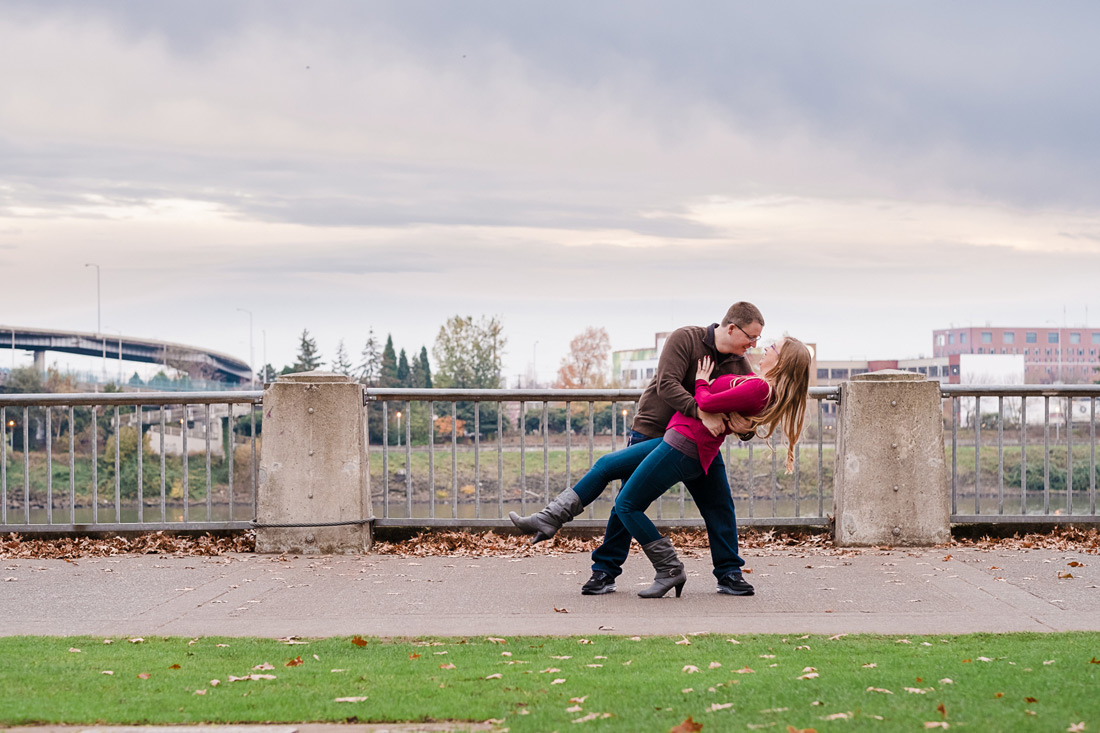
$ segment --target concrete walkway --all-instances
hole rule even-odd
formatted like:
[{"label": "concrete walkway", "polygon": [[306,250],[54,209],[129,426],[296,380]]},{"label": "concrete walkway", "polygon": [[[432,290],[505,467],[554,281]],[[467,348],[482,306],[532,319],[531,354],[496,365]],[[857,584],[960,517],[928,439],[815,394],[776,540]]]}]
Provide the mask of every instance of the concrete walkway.
[{"label": "concrete walkway", "polygon": [[837,633],[938,634],[974,632],[1100,630],[1100,557],[1049,550],[983,550],[953,548],[920,550],[746,553],[757,596],[733,597],[716,594],[708,557],[685,559],[690,576],[682,598],[640,599],[635,594],[653,575],[643,556],[632,554],[614,595],[587,597],[578,592],[590,573],[587,554],[544,555],[519,559],[500,557],[307,556],[289,557],[241,554],[211,558],[146,555],[75,560],[0,560],[0,635],[239,635],[308,637],[357,634],[391,636],[450,635],[666,635],[694,633]]}]

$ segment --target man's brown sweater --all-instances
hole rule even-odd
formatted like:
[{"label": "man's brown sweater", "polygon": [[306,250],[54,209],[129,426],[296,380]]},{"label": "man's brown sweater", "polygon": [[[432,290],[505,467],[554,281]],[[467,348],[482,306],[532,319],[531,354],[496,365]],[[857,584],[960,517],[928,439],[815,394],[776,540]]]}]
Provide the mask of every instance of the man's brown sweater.
[{"label": "man's brown sweater", "polygon": [[676,411],[688,417],[697,417],[697,405],[693,395],[698,360],[709,355],[716,365],[711,377],[733,374],[743,375],[753,373],[744,356],[719,353],[715,345],[715,330],[717,323],[708,327],[688,326],[677,329],[667,338],[658,362],[657,372],[639,400],[632,426],[633,430],[652,438],[663,436],[670,418]]}]

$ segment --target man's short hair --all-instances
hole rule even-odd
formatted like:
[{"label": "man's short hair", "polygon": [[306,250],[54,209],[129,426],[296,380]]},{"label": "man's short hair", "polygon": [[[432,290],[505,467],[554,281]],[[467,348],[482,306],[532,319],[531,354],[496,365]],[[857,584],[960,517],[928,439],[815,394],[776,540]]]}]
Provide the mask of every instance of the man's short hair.
[{"label": "man's short hair", "polygon": [[734,324],[741,327],[745,327],[754,322],[758,322],[761,326],[765,325],[763,317],[759,309],[751,303],[743,301],[739,301],[731,306],[727,312],[721,323],[722,327]]}]

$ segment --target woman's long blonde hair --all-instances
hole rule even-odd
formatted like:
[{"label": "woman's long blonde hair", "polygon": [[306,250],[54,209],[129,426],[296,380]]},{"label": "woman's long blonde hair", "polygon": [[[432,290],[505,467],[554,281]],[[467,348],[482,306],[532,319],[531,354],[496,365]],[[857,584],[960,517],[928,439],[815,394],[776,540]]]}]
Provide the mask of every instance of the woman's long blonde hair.
[{"label": "woman's long blonde hair", "polygon": [[777,363],[764,376],[771,387],[771,396],[768,404],[762,412],[750,418],[753,428],[764,426],[766,430],[760,437],[769,439],[781,421],[788,444],[785,471],[788,475],[794,471],[794,448],[802,432],[808,395],[811,355],[808,347],[798,339],[787,336],[779,353]]}]

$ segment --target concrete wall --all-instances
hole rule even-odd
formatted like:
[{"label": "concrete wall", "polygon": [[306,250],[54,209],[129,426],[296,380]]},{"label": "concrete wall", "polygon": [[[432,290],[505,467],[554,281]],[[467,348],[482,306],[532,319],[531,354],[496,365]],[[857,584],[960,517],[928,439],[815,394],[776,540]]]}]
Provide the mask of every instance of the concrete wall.
[{"label": "concrete wall", "polygon": [[300,554],[365,552],[371,546],[371,524],[362,522],[373,517],[370,503],[362,386],[341,375],[316,371],[282,376],[266,390],[263,398],[264,443],[261,455],[257,512],[257,551],[268,553],[291,552]]},{"label": "concrete wall", "polygon": [[842,546],[906,545],[925,546],[947,542],[950,538],[950,506],[948,468],[945,457],[939,384],[915,373],[887,370],[857,376],[842,386],[838,422],[834,493],[835,541]]}]

